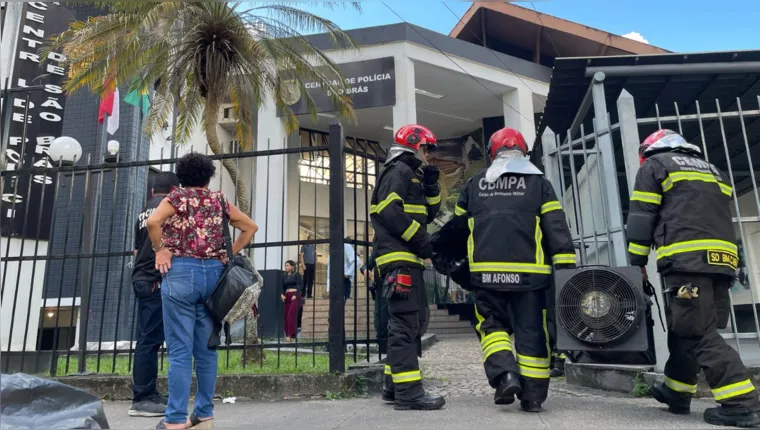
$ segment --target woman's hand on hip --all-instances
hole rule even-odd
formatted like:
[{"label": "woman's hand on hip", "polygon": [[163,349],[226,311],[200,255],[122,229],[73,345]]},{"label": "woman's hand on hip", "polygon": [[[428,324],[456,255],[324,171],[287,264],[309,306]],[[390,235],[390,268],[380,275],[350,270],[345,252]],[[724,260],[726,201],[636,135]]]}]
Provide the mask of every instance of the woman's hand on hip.
[{"label": "woman's hand on hip", "polygon": [[281,296],[281,300],[284,302],[286,301],[286,297],[283,293]]},{"label": "woman's hand on hip", "polygon": [[155,266],[158,271],[163,275],[169,272],[171,268],[171,262],[173,255],[172,251],[165,247],[156,252],[155,261]]}]

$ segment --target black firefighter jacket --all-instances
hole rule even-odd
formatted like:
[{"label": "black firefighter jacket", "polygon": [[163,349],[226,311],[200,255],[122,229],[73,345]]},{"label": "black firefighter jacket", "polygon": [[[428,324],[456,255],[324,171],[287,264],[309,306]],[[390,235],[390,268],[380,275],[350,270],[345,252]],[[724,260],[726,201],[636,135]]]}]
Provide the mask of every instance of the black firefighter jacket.
[{"label": "black firefighter jacket", "polygon": [[664,275],[677,272],[721,274],[733,277],[739,261],[735,235],[729,205],[733,192],[728,178],[712,164],[692,155],[680,152],[667,152],[654,155],[644,162],[637,174],[634,189],[630,199],[630,208],[627,221],[628,251],[631,264],[637,266],[646,266],[651,246],[655,245],[658,270]]},{"label": "black firefighter jacket", "polygon": [[439,183],[424,187],[420,161],[411,154],[403,154],[385,167],[379,177],[371,199],[370,214],[375,234],[375,262],[383,275],[394,269],[402,267],[417,267],[424,268],[424,259],[432,258],[432,248],[426,226],[437,216],[441,201]]},{"label": "black firefighter jacket", "polygon": [[557,268],[575,268],[576,254],[564,212],[549,181],[540,175],[504,174],[496,182],[489,184],[484,177],[488,171],[484,169],[472,177],[466,184],[455,209],[455,217],[451,222],[455,224],[456,235],[467,235],[467,253],[472,287],[499,291],[529,291],[550,287],[553,264]]}]

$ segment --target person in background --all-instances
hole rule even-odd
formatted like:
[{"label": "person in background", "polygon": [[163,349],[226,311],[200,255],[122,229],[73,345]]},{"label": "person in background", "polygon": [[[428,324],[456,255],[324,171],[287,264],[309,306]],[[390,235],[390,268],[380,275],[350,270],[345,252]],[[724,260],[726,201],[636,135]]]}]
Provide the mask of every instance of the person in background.
[{"label": "person in background", "polygon": [[286,341],[291,342],[295,341],[297,334],[297,328],[299,311],[301,307],[301,294],[303,288],[303,284],[301,276],[296,269],[296,263],[289,259],[285,264],[283,280],[283,291],[281,298],[284,304],[283,309],[284,316]]},{"label": "person in background", "polygon": [[[250,218],[224,198],[220,192],[209,191],[208,187],[216,169],[209,157],[194,152],[179,158],[176,167],[177,176],[182,188],[174,188],[161,202],[147,221],[147,229],[155,254],[155,267],[163,275],[161,292],[163,301],[163,314],[169,364],[168,376],[169,396],[165,419],[158,424],[157,428],[181,429],[195,426],[213,419],[213,399],[217,373],[217,351],[209,347],[209,341],[214,334],[214,322],[203,304],[216,287],[228,258],[224,241],[224,217],[228,216],[229,224],[241,231],[231,248],[236,254],[249,244],[258,228]],[[194,363],[197,382],[194,411],[188,420],[187,411]]]},{"label": "person in background", "polygon": [[132,274],[132,284],[137,303],[136,326],[136,341],[133,372],[133,396],[132,405],[128,412],[129,416],[140,417],[155,417],[164,416],[167,399],[157,392],[156,385],[158,370],[158,352],[164,341],[164,333],[160,284],[162,276],[155,266],[155,254],[148,236],[146,221],[164,198],[179,182],[175,174],[171,172],[162,172],[157,175],[151,192],[152,196],[138,216],[135,225],[134,260]]},{"label": "person in background", "polygon": [[[316,245],[312,244],[306,244],[301,247],[300,260],[303,265],[304,274],[303,277],[304,286],[306,294],[305,298],[313,298],[313,289],[315,281],[316,255]],[[313,235],[309,234],[307,239],[310,241],[315,239]]]},{"label": "person in background", "polygon": [[[347,236],[344,240],[344,254],[343,263],[344,283],[343,287],[344,291],[344,301],[348,301],[351,295],[352,287],[356,275],[356,271],[362,264],[360,257],[357,254],[353,246],[349,243],[352,239]],[[329,277],[330,259],[328,256],[327,273],[327,291],[329,294],[330,288]]]}]

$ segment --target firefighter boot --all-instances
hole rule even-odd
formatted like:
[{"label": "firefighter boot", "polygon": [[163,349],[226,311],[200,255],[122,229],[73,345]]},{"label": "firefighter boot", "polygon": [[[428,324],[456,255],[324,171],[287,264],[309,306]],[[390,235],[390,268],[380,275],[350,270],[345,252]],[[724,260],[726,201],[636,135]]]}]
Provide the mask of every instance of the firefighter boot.
[{"label": "firefighter boot", "polygon": [[402,400],[396,399],[394,405],[394,410],[437,410],[442,408],[445,404],[445,400],[442,396],[425,394],[424,395],[414,400]]},{"label": "firefighter boot", "polygon": [[386,402],[395,402],[395,392],[394,385],[392,379],[392,375],[384,375],[382,388],[381,395],[382,400]]},{"label": "firefighter boot", "polygon": [[558,356],[552,358],[552,363],[550,375],[552,378],[559,377],[565,377],[565,359]]},{"label": "firefighter boot", "polygon": [[651,389],[651,394],[654,399],[663,404],[668,405],[670,413],[684,415],[690,413],[690,397],[677,393],[661,383],[656,383]]},{"label": "firefighter boot", "polygon": [[497,405],[507,405],[512,404],[515,400],[514,396],[521,392],[521,387],[518,375],[513,372],[509,372],[504,376],[503,376],[499,385],[496,390],[494,397],[494,403]]},{"label": "firefighter boot", "polygon": [[521,401],[521,407],[523,411],[537,413],[542,411],[541,403],[540,402],[528,401]]},{"label": "firefighter boot", "polygon": [[755,427],[760,425],[760,410],[747,408],[748,407],[728,406],[724,406],[708,408],[704,411],[703,419],[706,423],[714,425],[723,426],[743,427],[744,428]]}]

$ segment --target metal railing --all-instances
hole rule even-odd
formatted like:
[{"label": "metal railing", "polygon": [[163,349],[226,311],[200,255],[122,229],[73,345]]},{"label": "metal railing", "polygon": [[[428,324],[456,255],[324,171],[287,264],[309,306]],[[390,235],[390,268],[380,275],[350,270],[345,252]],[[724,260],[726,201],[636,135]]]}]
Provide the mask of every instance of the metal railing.
[{"label": "metal railing", "polygon": [[[204,152],[214,160],[218,170],[210,188],[222,191],[234,205],[240,206],[240,196],[223,162],[235,167],[240,181],[248,185],[245,195],[250,203],[249,213],[260,228],[248,251],[265,281],[258,307],[260,313],[257,321],[252,315],[225,330],[219,350],[220,373],[271,373],[344,371],[349,364],[372,359],[377,343],[373,322],[372,302],[367,292],[369,279],[356,275],[350,300],[343,302],[342,265],[335,265],[327,275],[334,286],[329,299],[304,298],[300,334],[293,343],[285,342],[280,280],[286,260],[299,262],[302,245],[313,245],[328,248],[326,256],[342,262],[344,242],[359,251],[363,263],[370,254],[372,233],[369,221],[369,203],[375,176],[386,154],[377,142],[343,137],[341,125],[334,125],[330,133],[302,130],[299,143],[296,135],[282,142],[258,142],[257,149],[210,155],[207,147],[179,146],[177,157],[165,157],[168,147],[149,160],[147,154],[148,142],[141,136],[114,162],[104,162],[100,151],[94,150],[75,166],[34,164],[21,162],[0,173],[4,187],[14,189],[13,195],[23,195],[24,199],[4,195],[3,212],[2,263],[2,329],[0,335],[0,371],[33,373],[54,376],[74,374],[129,374],[132,370],[136,343],[137,304],[130,280],[137,218],[149,194],[154,173],[172,169],[180,155],[194,151]],[[327,157],[328,183],[304,180],[299,161],[315,155]],[[160,349],[159,371],[167,372],[166,349]],[[327,219],[326,229],[313,232],[314,219]],[[357,258],[355,270],[358,275],[361,263]],[[39,194],[31,190],[41,184]],[[352,354],[344,355],[348,344]],[[349,158],[351,169],[344,169]]]},{"label": "metal railing", "polygon": [[[567,214],[581,263],[587,265],[626,266],[627,262],[624,223],[629,198],[639,166],[638,148],[643,138],[658,129],[669,128],[679,132],[688,140],[702,148],[705,159],[730,176],[734,193],[731,204],[735,224],[736,240],[741,256],[736,281],[731,289],[731,326],[722,333],[740,353],[745,362],[756,362],[760,356],[760,324],[758,320],[758,287],[760,280],[760,196],[755,175],[757,152],[760,144],[755,130],[760,116],[760,94],[749,95],[733,100],[715,100],[707,105],[696,99],[683,106],[676,102],[666,106],[656,103],[648,104],[646,112],[637,112],[635,96],[623,89],[612,111],[619,122],[611,125],[605,94],[605,74],[601,72],[594,74],[587,92],[570,128],[558,135],[547,128],[542,137],[543,161],[547,177],[551,180]],[[658,370],[662,370],[668,354],[665,330],[656,327],[654,331]],[[656,257],[651,255],[647,269],[658,296],[661,296],[661,279],[652,275],[657,272]],[[653,109],[656,116],[645,117]],[[749,98],[752,106],[745,106]]]}]

